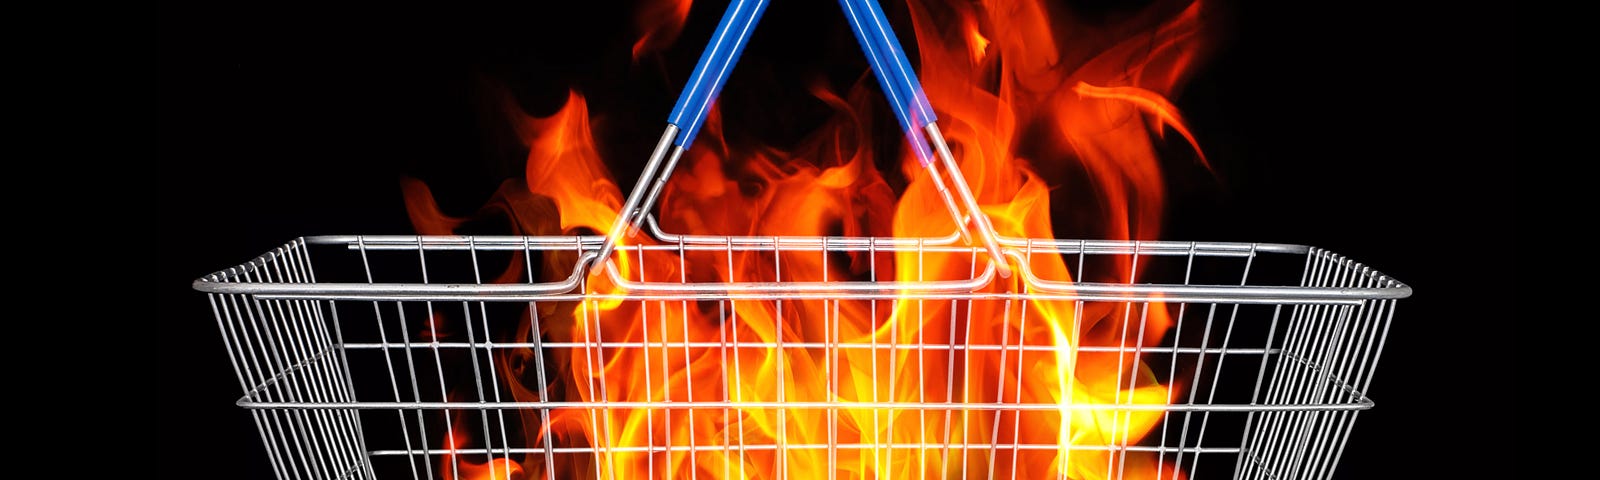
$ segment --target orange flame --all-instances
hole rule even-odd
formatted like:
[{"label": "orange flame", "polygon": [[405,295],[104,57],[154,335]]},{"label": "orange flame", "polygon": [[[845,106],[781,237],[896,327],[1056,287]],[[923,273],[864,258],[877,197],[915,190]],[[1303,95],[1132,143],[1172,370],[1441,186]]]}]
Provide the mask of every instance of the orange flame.
[{"label": "orange flame", "polygon": [[[958,363],[929,360],[924,352],[906,348],[840,349],[834,359],[815,348],[575,348],[553,353],[546,383],[531,382],[534,357],[548,353],[519,348],[497,351],[496,367],[515,401],[652,402],[727,401],[740,404],[923,402],[1055,404],[1055,412],[964,411],[954,414],[875,408],[574,409],[518,412],[529,444],[605,446],[589,458],[566,456],[552,465],[531,456],[490,460],[506,475],[737,478],[803,477],[872,478],[942,476],[953,462],[1006,462],[1010,478],[1067,476],[1076,479],[1184,477],[1153,454],[1093,448],[1137,443],[1160,423],[1162,412],[1070,408],[1084,404],[1165,405],[1181,385],[1161,385],[1148,365],[1124,350],[1081,348],[1155,344],[1174,321],[1164,306],[1037,300],[1018,302],[829,301],[796,299],[784,302],[732,301],[708,309],[691,302],[588,300],[564,306],[537,304],[540,332],[524,321],[516,337],[587,343],[598,341],[674,345],[724,345],[728,342],[993,345],[1048,338],[1053,352],[975,352]],[[1167,97],[1181,85],[1201,55],[1199,0],[1176,7],[1161,1],[1113,26],[1092,29],[1065,12],[1031,0],[979,2],[930,0],[910,4],[922,81],[961,170],[1000,234],[1010,237],[1152,239],[1158,236],[1165,190],[1155,143],[1169,127],[1197,150],[1198,142]],[[809,93],[836,112],[793,148],[734,146],[723,140],[723,116],[715,109],[695,146],[683,159],[660,199],[663,229],[689,234],[935,237],[955,230],[923,169],[907,153],[898,158],[903,188],[877,169],[869,118],[885,114],[870,75],[864,73],[846,93],[815,85]],[[545,118],[513,117],[528,155],[523,183],[508,182],[486,210],[469,219],[444,216],[420,181],[404,183],[408,209],[419,233],[451,233],[480,216],[508,216],[513,234],[605,232],[621,207],[621,193],[598,152],[586,99],[573,91],[563,109]],[[890,272],[900,281],[969,279],[972,260],[964,255],[905,252],[894,254],[784,255],[753,251],[738,253],[653,251],[616,257],[625,277],[650,281],[741,282],[848,279]],[[660,21],[633,45],[634,56],[672,43],[688,12],[688,1],[657,1],[640,12]],[[962,445],[997,442],[1059,445],[1058,449],[1000,452],[884,447],[922,444],[930,439]],[[1029,255],[1029,268],[1044,279],[1075,280],[1060,255]],[[552,253],[541,260],[543,278],[563,278],[577,258]],[[1135,265],[1119,265],[1095,281],[1133,283]],[[856,445],[827,449],[745,450],[737,445]],[[1023,292],[1027,286],[1016,277],[987,286],[993,292]],[[521,257],[496,282],[521,281]],[[699,450],[646,451],[635,446],[695,445]],[[609,284],[589,284],[591,292],[611,292]],[[956,317],[994,320],[958,324]]]}]

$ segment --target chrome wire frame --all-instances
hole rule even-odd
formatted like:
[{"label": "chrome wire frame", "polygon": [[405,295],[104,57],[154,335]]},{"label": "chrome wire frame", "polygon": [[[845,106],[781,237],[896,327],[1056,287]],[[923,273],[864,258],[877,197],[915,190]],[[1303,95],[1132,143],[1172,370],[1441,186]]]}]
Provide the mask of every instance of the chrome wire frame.
[{"label": "chrome wire frame", "polygon": [[[193,287],[207,294],[243,394],[237,403],[251,413],[277,478],[463,478],[463,465],[508,469],[490,459],[516,458],[527,471],[546,471],[584,457],[592,478],[615,478],[614,454],[640,452],[650,461],[644,476],[694,475],[713,454],[730,474],[746,456],[775,455],[774,471],[752,476],[787,478],[796,454],[823,452],[833,473],[847,460],[932,465],[945,477],[1014,478],[1018,460],[1067,451],[1105,451],[1107,477],[1122,478],[1128,455],[1146,455],[1158,478],[1330,478],[1359,413],[1373,406],[1367,395],[1398,299],[1410,296],[1410,287],[1339,254],[1298,245],[1207,242],[1144,242],[997,238],[1021,280],[1002,289],[985,247],[965,244],[956,232],[937,238],[739,237],[668,234],[646,215],[651,241],[617,246],[612,260],[633,259],[631,272],[614,261],[595,261],[602,236],[323,236],[298,238],[249,262],[196,280]],[[1018,369],[1061,352],[1053,339],[1026,333],[1041,301],[1071,305],[1071,332],[1083,328],[1085,311],[1113,312],[1098,320],[1120,325],[1121,342],[1077,345],[1074,351],[1116,355],[1118,392],[1136,382],[1122,358],[1144,365],[1170,391],[1167,405],[1135,402],[1132,393],[1092,402],[1023,401],[1021,379],[979,399],[955,397],[983,379],[958,369],[981,356]],[[642,410],[657,423],[719,415],[731,425],[756,412],[775,414],[780,434],[770,438],[742,435],[700,445],[653,437],[641,443],[554,436],[545,427],[557,416],[580,414],[595,422]],[[1159,413],[1159,422],[1144,435],[1098,444],[1063,444],[1001,433],[1047,417],[1064,422],[1075,411],[1105,412],[1124,423],[1137,412]],[[522,380],[544,386],[573,374],[550,362],[558,353],[604,359],[586,397],[548,398],[550,391],[532,387],[533,396],[510,394],[505,363],[511,351],[525,352]],[[723,321],[746,322],[739,312],[765,308],[784,321],[819,322],[821,337],[740,339],[740,326],[691,331],[689,310],[714,311]],[[897,336],[840,337],[845,320],[892,329],[879,310],[923,309],[926,304],[943,309],[944,342]],[[683,274],[690,255],[709,256],[729,265],[754,254],[774,267],[766,279],[696,283]],[[959,259],[969,266],[965,278],[930,281],[890,280],[896,273],[882,257]],[[800,278],[782,270],[786,256],[855,256],[866,264],[851,278]],[[850,410],[871,410],[873,421],[918,421],[918,438],[843,438],[839,432]],[[628,333],[603,330],[598,314],[556,318],[551,312],[588,312],[603,302],[636,304]],[[781,360],[790,354],[821,358],[825,382],[795,383]],[[840,397],[839,371],[871,369],[873,397]],[[624,375],[667,390],[662,398],[630,398],[604,389]],[[824,420],[827,437],[793,440],[783,432],[786,416]],[[758,368],[775,380],[776,396],[746,401],[740,381]],[[697,378],[669,360],[698,355],[721,354],[720,373]],[[1072,278],[1044,278],[1028,266],[1050,254],[1061,258]],[[1138,341],[1149,317],[1170,316],[1170,331],[1154,342]],[[936,399],[909,398],[894,375],[917,375]],[[540,335],[559,321],[582,321],[582,339]],[[677,277],[650,272],[652,254],[678,259]],[[646,368],[609,372],[604,365],[626,354],[640,356]],[[741,361],[751,350],[783,352],[776,366]],[[972,328],[1001,328],[1001,341],[973,342]],[[1161,281],[1140,283],[1130,272],[1167,267]],[[514,283],[494,283],[495,268],[522,269]],[[1257,273],[1264,263],[1287,266],[1277,278]],[[1069,472],[1074,455],[1058,455],[1058,472]],[[1104,264],[1133,269],[1126,275],[1106,275]],[[505,333],[517,322],[532,322],[519,337]],[[982,425],[951,419],[970,415],[993,420]],[[1000,312],[1002,318],[972,318],[973,310]],[[873,313],[849,319],[852,304]],[[675,393],[679,380],[702,386]]]}]

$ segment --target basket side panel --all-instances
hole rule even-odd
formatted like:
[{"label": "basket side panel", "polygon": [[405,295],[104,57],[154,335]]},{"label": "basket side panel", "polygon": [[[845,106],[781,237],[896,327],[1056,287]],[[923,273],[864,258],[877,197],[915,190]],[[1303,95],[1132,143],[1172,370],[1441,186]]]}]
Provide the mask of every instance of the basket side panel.
[{"label": "basket side panel", "polygon": [[[1361,410],[1373,405],[1366,395],[1394,309],[1395,299],[1369,299],[1354,305],[1287,305],[1290,312],[1282,329],[1273,333],[1281,338],[1263,369],[1266,381],[1259,397],[1252,404],[1297,407],[1292,409],[1251,413],[1239,467],[1239,478],[1330,478]],[[1316,249],[1310,252],[1302,286],[1352,288],[1394,288],[1398,284],[1340,256]],[[1356,409],[1329,410],[1318,407],[1339,404],[1360,406]]]},{"label": "basket side panel", "polygon": [[[350,378],[338,339],[337,324],[324,304],[318,301],[262,299],[252,295],[210,293],[210,298],[219,330],[242,389],[240,405],[249,409],[278,478],[349,478],[367,469],[359,420],[353,410],[327,407],[353,402]],[[303,244],[297,241],[240,267],[209,278],[213,282],[315,283],[315,276]]]}]

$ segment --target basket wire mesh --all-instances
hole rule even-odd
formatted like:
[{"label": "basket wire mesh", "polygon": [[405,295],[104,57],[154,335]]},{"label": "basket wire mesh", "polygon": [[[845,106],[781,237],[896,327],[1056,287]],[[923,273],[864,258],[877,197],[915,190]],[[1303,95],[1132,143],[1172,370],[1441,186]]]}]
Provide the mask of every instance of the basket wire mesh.
[{"label": "basket wire mesh", "polygon": [[[194,286],[208,293],[244,394],[238,403],[252,413],[279,478],[505,478],[509,475],[615,477],[861,478],[879,476],[1134,478],[1325,478],[1330,476],[1360,411],[1373,405],[1366,395],[1397,300],[1410,288],[1363,265],[1324,250],[1293,245],[1001,239],[1019,272],[1021,289],[983,288],[998,282],[983,250],[947,238],[699,237],[667,234],[648,221],[654,242],[616,247],[617,259],[636,258],[627,277],[614,261],[593,278],[581,274],[603,237],[481,237],[359,236],[301,238],[238,267],[201,278]],[[650,272],[656,254],[686,259],[706,253],[730,265],[754,254],[773,263],[771,278],[693,283],[682,272]],[[1058,281],[1037,277],[1027,266],[1052,255],[1070,266],[1071,279],[1096,279],[1093,266],[1138,264],[1173,283]],[[924,282],[879,280],[896,256],[962,258],[967,278]],[[808,278],[787,260],[807,255],[866,258],[860,279]],[[483,274],[510,261],[533,279],[552,264],[574,265],[551,283],[490,283]],[[1078,332],[1091,320],[1118,337],[1051,337],[1043,324]],[[1167,331],[1153,336],[1152,317],[1169,316]],[[1151,376],[1164,391],[1152,400],[1142,382]],[[1110,392],[1111,396],[1072,396],[1072,388]],[[1047,311],[1065,305],[1070,317],[1050,318]],[[1108,377],[1113,384],[1096,387],[1084,379]],[[606,276],[615,290],[590,286]]]}]

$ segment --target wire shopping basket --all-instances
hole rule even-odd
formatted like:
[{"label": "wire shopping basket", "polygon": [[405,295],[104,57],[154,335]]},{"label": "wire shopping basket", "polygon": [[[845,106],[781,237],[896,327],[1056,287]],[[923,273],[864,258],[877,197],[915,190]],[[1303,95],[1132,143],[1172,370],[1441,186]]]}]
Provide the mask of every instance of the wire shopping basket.
[{"label": "wire shopping basket", "polygon": [[1330,478],[1360,412],[1372,406],[1367,394],[1398,299],[1410,296],[1410,287],[1347,258],[1315,247],[1274,244],[1013,239],[996,234],[965,185],[899,45],[874,0],[841,0],[846,16],[913,148],[960,228],[932,238],[760,237],[685,235],[665,232],[648,213],[677,160],[688,146],[767,2],[734,0],[722,19],[644,172],[607,236],[323,236],[298,238],[245,264],[203,277],[193,287],[206,293],[244,394],[237,403],[251,413],[277,478],[920,478]]}]

